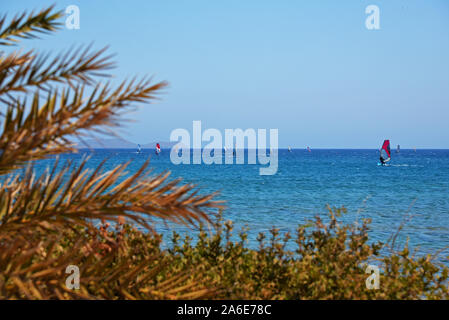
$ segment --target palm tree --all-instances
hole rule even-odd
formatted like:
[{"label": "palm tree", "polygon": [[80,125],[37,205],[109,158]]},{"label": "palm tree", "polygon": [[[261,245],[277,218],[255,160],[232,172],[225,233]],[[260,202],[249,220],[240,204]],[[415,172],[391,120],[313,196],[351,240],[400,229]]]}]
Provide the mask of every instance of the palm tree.
[{"label": "palm tree", "polygon": [[[124,163],[107,172],[102,169],[104,163],[91,172],[86,167],[86,159],[75,169],[70,162],[62,165],[57,162],[42,175],[37,176],[33,170],[32,161],[77,150],[71,142],[73,137],[81,137],[96,132],[110,133],[111,128],[120,126],[122,115],[137,103],[150,103],[167,85],[166,81],[155,83],[149,78],[121,82],[117,87],[103,80],[111,76],[107,73],[114,65],[110,56],[105,56],[106,49],[95,51],[88,47],[61,53],[52,58],[32,51],[0,50],[0,119],[2,127],[0,145],[0,298],[26,298],[30,299],[67,298],[127,298],[132,299],[202,297],[210,291],[188,277],[187,272],[170,275],[162,283],[155,280],[163,270],[160,252],[154,252],[137,262],[127,253],[131,248],[122,246],[93,224],[95,220],[123,224],[123,219],[152,231],[151,218],[159,218],[192,226],[211,221],[208,215],[221,205],[213,199],[214,195],[198,195],[193,185],[180,185],[179,180],[168,180],[169,173],[152,176],[148,169],[148,161],[133,175],[124,175],[129,163]],[[24,13],[9,20],[5,17],[0,19],[0,47],[16,46],[23,40],[54,32],[61,26],[62,13],[50,7],[38,12]],[[67,265],[77,265],[81,273],[80,290],[71,290],[65,285]]]}]

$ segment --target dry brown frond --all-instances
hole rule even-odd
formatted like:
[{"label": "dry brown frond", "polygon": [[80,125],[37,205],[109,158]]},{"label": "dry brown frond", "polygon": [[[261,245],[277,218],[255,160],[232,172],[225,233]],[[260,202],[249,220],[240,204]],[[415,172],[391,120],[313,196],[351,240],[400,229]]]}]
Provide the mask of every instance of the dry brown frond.
[{"label": "dry brown frond", "polygon": [[59,20],[62,16],[62,11],[54,12],[53,6],[47,7],[49,8],[44,9],[37,13],[32,12],[28,15],[25,11],[20,15],[15,16],[6,27],[6,15],[0,18],[0,45],[14,45],[21,39],[28,39],[37,38],[37,34],[41,33],[44,34],[57,30],[62,24]]},{"label": "dry brown frond", "polygon": [[73,87],[76,83],[93,84],[96,76],[106,77],[110,75],[104,72],[113,68],[114,65],[111,60],[112,55],[104,56],[107,47],[97,51],[91,52],[90,45],[85,48],[80,47],[76,49],[72,48],[65,53],[58,55],[51,60],[49,55],[39,55],[35,54],[31,51],[21,56],[16,52],[11,53],[0,61],[0,97],[6,93],[10,96],[16,93],[28,93],[32,89],[38,89],[50,91],[54,83],[66,83]]},{"label": "dry brown frond", "polygon": [[[44,233],[39,227],[31,225],[24,225],[21,233],[13,239],[2,238],[0,242],[0,299],[143,299],[172,299],[203,298],[210,297],[214,291],[207,288],[193,277],[186,271],[182,273],[168,274],[165,270],[168,261],[164,261],[164,257],[157,251],[144,256],[141,261],[134,261],[134,257],[130,249],[115,240],[111,239],[104,243],[105,237],[99,232],[92,229],[92,235],[86,238],[86,233],[75,229],[71,231],[64,228],[59,228],[58,233]],[[67,288],[66,283],[67,276],[66,269],[68,265],[74,265],[79,267],[80,275],[80,288],[76,290]],[[166,280],[158,282],[157,277],[163,274]],[[45,234],[45,240],[41,237]]]},{"label": "dry brown frond", "polygon": [[31,224],[42,226],[43,221],[53,226],[69,226],[78,225],[89,226],[89,222],[93,219],[101,219],[117,221],[118,217],[126,217],[148,229],[152,229],[148,219],[159,218],[185,225],[195,225],[204,221],[209,221],[209,214],[214,213],[210,210],[221,208],[221,203],[213,200],[214,194],[202,196],[195,194],[193,185],[179,185],[179,180],[168,181],[169,172],[151,177],[151,171],[147,170],[149,160],[135,173],[125,178],[125,170],[130,163],[124,163],[107,172],[101,172],[102,164],[91,173],[85,168],[86,160],[74,171],[69,163],[60,169],[57,160],[51,170],[36,178],[30,165],[24,174],[12,176],[0,184],[0,240],[2,232],[20,232],[24,225]]},{"label": "dry brown frond", "polygon": [[82,130],[94,130],[101,131],[102,126],[118,126],[121,120],[122,112],[129,108],[133,102],[147,102],[155,97],[159,90],[166,86],[167,82],[151,83],[151,79],[144,79],[140,81],[123,81],[116,89],[112,90],[109,85],[97,85],[89,96],[85,97],[84,92],[84,86],[73,89],[69,88],[60,95],[57,91],[48,93],[47,97],[42,103],[38,91],[34,94],[30,107],[25,99],[7,107],[6,113],[3,118],[3,131],[0,137],[0,174],[4,174],[21,166],[27,161],[41,159],[49,155],[75,151],[69,138],[83,133]]}]

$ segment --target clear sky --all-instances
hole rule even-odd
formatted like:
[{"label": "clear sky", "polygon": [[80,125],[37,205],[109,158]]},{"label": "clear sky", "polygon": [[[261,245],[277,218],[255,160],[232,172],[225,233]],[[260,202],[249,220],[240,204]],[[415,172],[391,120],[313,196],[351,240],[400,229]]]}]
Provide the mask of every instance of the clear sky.
[{"label": "clear sky", "polygon": [[[0,12],[12,13],[55,3],[60,10],[74,3],[80,7],[80,30],[61,30],[54,36],[44,36],[43,40],[27,42],[28,46],[44,50],[64,50],[75,44],[94,44],[97,49],[109,44],[118,64],[115,74],[121,79],[127,76],[153,74],[157,80],[167,80],[171,85],[158,104],[146,106],[128,117],[136,120],[121,135],[133,142],[169,141],[170,132],[177,127],[191,130],[193,120],[202,120],[203,128],[279,128],[279,146],[323,148],[378,148],[385,137],[404,148],[449,148],[449,0],[356,0],[264,1],[260,0],[118,1],[105,0],[85,1],[16,1],[0,0]],[[365,8],[372,3],[380,8],[380,30],[367,30]]]}]

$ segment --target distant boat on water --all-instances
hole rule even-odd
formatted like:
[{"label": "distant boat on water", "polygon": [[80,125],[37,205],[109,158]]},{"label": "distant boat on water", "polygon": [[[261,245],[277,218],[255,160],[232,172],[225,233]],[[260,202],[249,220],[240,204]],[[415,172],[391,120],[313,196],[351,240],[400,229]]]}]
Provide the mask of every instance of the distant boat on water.
[{"label": "distant boat on water", "polygon": [[159,143],[157,143],[156,146],[156,151],[155,149],[156,155],[159,155],[161,152],[161,148]]},{"label": "distant boat on water", "polygon": [[290,146],[288,146],[288,151],[291,152],[292,152],[292,150]]},{"label": "distant boat on water", "polygon": [[138,148],[137,152],[138,154],[142,153],[142,150],[140,144],[138,144]]},{"label": "distant boat on water", "polygon": [[396,153],[400,153],[400,145],[398,144],[397,146]]},{"label": "distant boat on water", "polygon": [[309,146],[307,146],[307,151],[310,152],[311,152],[311,150]]}]

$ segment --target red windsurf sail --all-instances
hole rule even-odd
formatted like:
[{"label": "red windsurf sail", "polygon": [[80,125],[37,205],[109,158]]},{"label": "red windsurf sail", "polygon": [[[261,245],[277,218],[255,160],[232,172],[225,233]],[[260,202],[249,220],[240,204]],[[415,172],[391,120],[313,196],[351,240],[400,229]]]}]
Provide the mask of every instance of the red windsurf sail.
[{"label": "red windsurf sail", "polygon": [[390,143],[390,141],[388,140],[384,140],[381,150],[385,151],[386,155],[387,153],[388,158],[391,158]]}]

